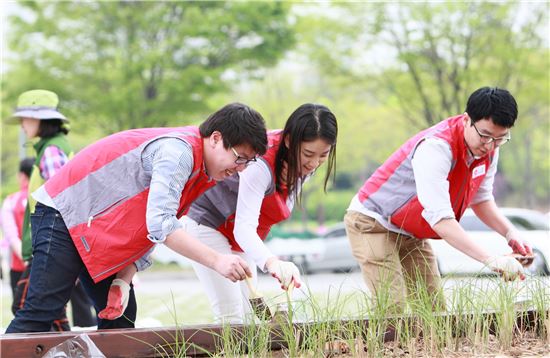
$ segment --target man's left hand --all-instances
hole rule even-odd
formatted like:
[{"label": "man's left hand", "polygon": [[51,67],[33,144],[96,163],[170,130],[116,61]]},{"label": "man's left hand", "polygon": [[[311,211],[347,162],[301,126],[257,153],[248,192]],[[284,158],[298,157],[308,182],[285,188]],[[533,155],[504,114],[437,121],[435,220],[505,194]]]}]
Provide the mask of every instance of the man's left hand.
[{"label": "man's left hand", "polygon": [[514,253],[519,254],[523,256],[529,256],[533,254],[532,250],[529,244],[524,241],[521,236],[520,232],[516,228],[508,230],[506,237],[508,244],[512,249]]}]

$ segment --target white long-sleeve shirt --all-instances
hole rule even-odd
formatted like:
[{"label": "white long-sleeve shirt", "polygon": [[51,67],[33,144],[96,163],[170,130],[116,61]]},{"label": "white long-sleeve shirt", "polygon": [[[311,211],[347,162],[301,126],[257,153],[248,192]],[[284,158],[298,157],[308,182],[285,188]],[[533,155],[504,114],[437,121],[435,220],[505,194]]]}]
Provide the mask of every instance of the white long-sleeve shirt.
[{"label": "white long-sleeve shirt", "polygon": [[[261,270],[265,270],[265,264],[268,258],[275,256],[270,251],[261,239],[257,233],[261,207],[266,191],[271,184],[272,178],[270,168],[262,159],[248,166],[243,172],[239,173],[239,188],[236,211],[235,224],[233,233],[236,241],[246,254],[250,256],[256,264]],[[289,195],[285,203],[291,212],[293,208],[295,195]],[[300,190],[301,186],[300,184],[295,187]]]}]

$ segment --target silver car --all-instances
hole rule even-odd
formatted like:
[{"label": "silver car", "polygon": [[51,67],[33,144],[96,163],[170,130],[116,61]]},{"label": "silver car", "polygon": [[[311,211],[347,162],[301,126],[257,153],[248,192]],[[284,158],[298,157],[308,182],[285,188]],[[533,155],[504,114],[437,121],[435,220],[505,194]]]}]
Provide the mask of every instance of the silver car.
[{"label": "silver car", "polygon": [[[522,237],[531,244],[535,258],[534,262],[528,269],[528,273],[539,275],[550,275],[550,224],[547,216],[536,211],[517,208],[500,208],[501,212],[522,232]],[[439,269],[442,275],[451,274],[468,274],[488,273],[492,271],[480,263],[455,249],[443,240],[430,240],[433,249],[437,257]],[[480,246],[493,255],[500,255],[512,252],[505,239],[487,226],[468,208],[460,222],[461,225],[476,242]]]},{"label": "silver car", "polygon": [[[311,273],[323,270],[337,272],[346,272],[358,267],[357,263],[352,254],[343,222],[333,226],[324,234],[316,238],[310,239],[275,238],[266,243],[271,251],[281,259],[293,262],[299,266],[304,273]],[[533,264],[528,268],[529,274],[548,275],[550,271],[550,228],[548,216],[533,210],[513,208],[500,208],[501,212],[522,232],[523,236],[532,246],[535,257]],[[491,273],[490,269],[452,247],[443,240],[429,240],[436,255],[440,271],[443,275],[456,273],[465,274]],[[461,225],[476,242],[491,254],[498,255],[512,252],[505,239],[482,223],[469,208],[460,221]]]},{"label": "silver car", "polygon": [[302,273],[312,273],[320,271],[347,272],[359,267],[352,254],[350,246],[346,234],[344,223],[339,223],[331,227],[322,235],[313,239],[274,238],[267,243],[270,250],[281,259],[287,261],[292,261],[300,268]]}]

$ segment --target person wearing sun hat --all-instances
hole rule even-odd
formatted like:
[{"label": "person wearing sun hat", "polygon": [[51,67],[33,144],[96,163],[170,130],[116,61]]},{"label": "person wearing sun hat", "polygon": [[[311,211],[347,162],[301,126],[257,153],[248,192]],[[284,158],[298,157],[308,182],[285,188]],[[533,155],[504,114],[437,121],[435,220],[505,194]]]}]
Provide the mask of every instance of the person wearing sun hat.
[{"label": "person wearing sun hat", "polygon": [[[69,159],[74,154],[66,136],[69,131],[67,118],[58,111],[59,99],[56,93],[46,90],[37,89],[24,92],[19,96],[16,109],[12,116],[8,119],[8,123],[20,124],[25,134],[28,139],[40,138],[33,146],[37,154],[29,185],[29,193],[33,192],[58,171]],[[23,258],[28,260],[32,253],[30,238],[30,224],[26,216],[23,232]],[[29,213],[34,212],[35,201],[29,196]]]},{"label": "person wearing sun hat", "polygon": [[[32,264],[32,249],[30,216],[34,211],[36,202],[30,194],[61,169],[74,153],[67,139],[67,135],[69,131],[67,118],[58,110],[59,100],[58,95],[51,91],[40,89],[34,89],[22,93],[18,98],[16,109],[12,116],[6,120],[10,124],[20,124],[27,138],[31,140],[38,137],[38,141],[32,145],[36,152],[36,157],[29,182],[27,203],[22,230],[22,257],[27,266],[18,283],[12,309],[14,313],[23,306],[26,298],[28,279]],[[53,322],[52,329],[59,331],[69,331],[70,327],[65,312]]]},{"label": "person wearing sun hat", "polygon": [[57,94],[51,91],[45,90],[38,89],[34,90],[30,90],[23,93],[19,96],[15,113],[11,116],[10,121],[17,124],[19,120],[23,118],[31,118],[41,120],[53,120],[58,119],[64,122],[69,122],[63,114],[58,111],[59,99]]}]

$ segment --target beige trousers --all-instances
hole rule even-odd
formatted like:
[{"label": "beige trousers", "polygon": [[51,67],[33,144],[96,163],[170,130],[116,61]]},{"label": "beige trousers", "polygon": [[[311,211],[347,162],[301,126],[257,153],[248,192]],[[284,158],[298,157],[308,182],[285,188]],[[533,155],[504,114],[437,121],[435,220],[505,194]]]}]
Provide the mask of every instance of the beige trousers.
[{"label": "beige trousers", "polygon": [[441,281],[436,259],[428,241],[406,236],[389,231],[373,218],[355,211],[348,211],[344,218],[348,238],[355,258],[359,264],[365,281],[377,305],[381,305],[390,313],[399,313],[405,310],[407,299],[419,299],[423,301],[430,300],[434,309],[444,309],[444,299],[440,286]]}]

